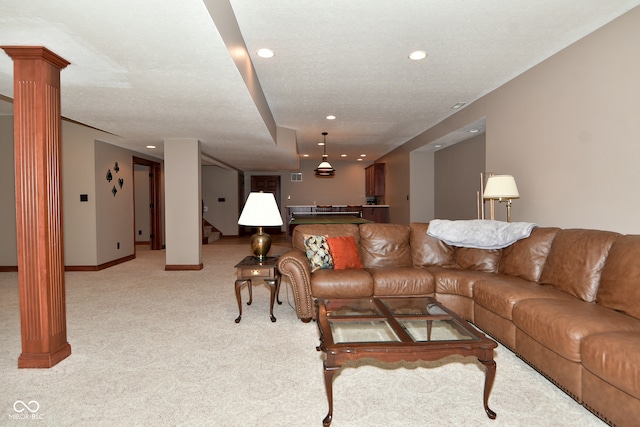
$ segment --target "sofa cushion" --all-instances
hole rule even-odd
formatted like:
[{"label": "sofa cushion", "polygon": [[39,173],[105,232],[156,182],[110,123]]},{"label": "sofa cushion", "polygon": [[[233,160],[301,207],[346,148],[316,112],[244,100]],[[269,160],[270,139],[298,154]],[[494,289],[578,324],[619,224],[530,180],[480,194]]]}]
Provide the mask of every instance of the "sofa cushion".
[{"label": "sofa cushion", "polygon": [[535,282],[539,280],[553,240],[560,228],[534,228],[528,238],[522,239],[503,249],[502,255],[498,270],[500,274],[519,277],[523,279]]},{"label": "sofa cushion", "polygon": [[326,236],[320,235],[309,235],[305,234],[303,238],[305,249],[305,253],[309,262],[310,270],[312,272],[321,269],[333,268],[334,264],[326,238]]},{"label": "sofa cushion", "polygon": [[362,262],[365,268],[398,267],[408,267],[412,266],[412,261],[411,248],[409,244],[410,227],[406,225],[395,224],[369,223],[360,225],[360,245]]},{"label": "sofa cushion", "polygon": [[454,252],[452,247],[442,241],[427,234],[429,223],[410,223],[410,244],[412,253],[413,265],[417,267],[426,267],[433,266],[452,267],[454,264]]},{"label": "sofa cushion", "polygon": [[367,269],[373,278],[374,296],[430,296],[434,295],[434,277],[428,270],[412,267],[389,267],[385,268],[377,268]]},{"label": "sofa cushion", "polygon": [[587,302],[591,302],[595,300],[601,273],[609,250],[613,242],[621,234],[605,231],[577,229],[559,230],[554,239],[540,279],[541,283],[548,284],[573,295]]},{"label": "sofa cushion", "polygon": [[547,285],[542,285],[516,277],[501,275],[495,275],[487,280],[478,280],[473,287],[473,298],[476,304],[481,306],[495,314],[505,319],[511,320],[513,308],[519,301],[532,298],[549,298],[556,299],[577,300],[573,296]]},{"label": "sofa cushion", "polygon": [[352,235],[356,243],[358,246],[360,239],[358,225],[354,224],[302,224],[294,227],[292,238],[292,247],[305,251],[303,236],[304,234],[313,235],[324,235],[329,237],[344,236]]},{"label": "sofa cushion", "polygon": [[311,290],[314,298],[356,298],[373,296],[373,280],[370,274],[366,270],[360,269],[348,269],[342,270],[324,269],[319,270],[312,274],[311,283]]},{"label": "sofa cushion", "polygon": [[461,295],[469,298],[473,298],[473,286],[477,281],[498,276],[494,273],[471,270],[464,270],[448,268],[430,268],[429,270],[434,274],[436,293],[441,294]]},{"label": "sofa cushion", "polygon": [[622,390],[640,400],[640,332],[610,332],[587,336],[582,342],[581,351],[582,363],[585,369],[606,382]]},{"label": "sofa cushion", "polygon": [[[634,318],[593,303],[588,303],[580,300],[546,299],[524,299],[514,306],[512,315],[513,323],[517,328],[542,345],[570,361],[580,362],[581,341],[589,335],[606,332],[623,331],[631,331],[640,332],[640,321]],[[516,341],[516,352],[518,343]]]},{"label": "sofa cushion", "polygon": [[358,248],[355,243],[353,236],[340,236],[336,237],[327,237],[326,239],[333,262],[333,266],[335,270],[346,269],[359,269],[363,268]]},{"label": "sofa cushion", "polygon": [[454,252],[455,266],[459,268],[464,269],[488,272],[497,272],[501,256],[502,250],[500,249],[483,249],[460,247],[455,247]]},{"label": "sofa cushion", "polygon": [[640,319],[640,283],[638,279],[640,275],[640,235],[626,235],[617,237],[609,251],[601,277],[596,300],[598,304],[620,311]]}]

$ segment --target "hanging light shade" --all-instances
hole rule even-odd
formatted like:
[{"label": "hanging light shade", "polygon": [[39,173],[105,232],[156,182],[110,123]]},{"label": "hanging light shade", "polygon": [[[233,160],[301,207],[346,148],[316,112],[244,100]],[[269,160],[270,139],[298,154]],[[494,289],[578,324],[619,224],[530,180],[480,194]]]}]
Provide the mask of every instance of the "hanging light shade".
[{"label": "hanging light shade", "polygon": [[324,153],[322,157],[322,161],[315,170],[315,175],[321,177],[327,177],[334,176],[335,170],[328,161],[328,157],[326,153],[326,138],[327,132],[323,132],[323,141]]}]

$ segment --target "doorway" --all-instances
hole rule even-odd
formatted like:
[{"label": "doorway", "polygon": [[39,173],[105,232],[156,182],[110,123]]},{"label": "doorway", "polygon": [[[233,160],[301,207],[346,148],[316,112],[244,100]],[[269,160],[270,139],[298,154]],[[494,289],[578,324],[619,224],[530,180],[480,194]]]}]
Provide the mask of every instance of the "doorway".
[{"label": "doorway", "polygon": [[[160,196],[161,180],[161,172],[160,163],[137,157],[133,157],[133,169],[135,170],[137,166],[144,166],[148,167],[149,185],[148,197],[149,203],[148,209],[149,215],[149,242],[151,250],[160,250],[163,248],[162,241],[162,230],[160,206],[161,206]],[[138,232],[137,227],[134,227],[134,242]]]}]

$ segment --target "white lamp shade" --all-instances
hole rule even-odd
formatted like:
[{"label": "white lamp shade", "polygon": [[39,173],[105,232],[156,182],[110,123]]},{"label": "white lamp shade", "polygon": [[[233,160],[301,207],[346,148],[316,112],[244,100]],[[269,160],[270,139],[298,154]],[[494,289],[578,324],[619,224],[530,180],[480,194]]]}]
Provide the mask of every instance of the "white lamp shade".
[{"label": "white lamp shade", "polygon": [[485,199],[515,199],[519,198],[519,192],[514,177],[510,175],[493,175],[488,178],[483,197]]},{"label": "white lamp shade", "polygon": [[323,161],[318,165],[317,169],[333,169],[330,163],[326,162],[328,161]]},{"label": "white lamp shade", "polygon": [[281,226],[283,223],[282,218],[273,193],[251,192],[248,198],[238,221],[238,225],[259,227],[268,226]]}]

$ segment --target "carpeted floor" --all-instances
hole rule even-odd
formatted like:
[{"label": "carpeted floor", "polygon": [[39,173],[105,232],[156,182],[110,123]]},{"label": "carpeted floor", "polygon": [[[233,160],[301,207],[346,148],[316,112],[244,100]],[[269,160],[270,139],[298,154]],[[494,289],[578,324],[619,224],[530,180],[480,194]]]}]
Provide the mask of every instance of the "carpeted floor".
[{"label": "carpeted floor", "polygon": [[[285,302],[273,310],[278,322],[269,322],[269,293],[266,285],[254,286],[254,304],[244,307],[241,324],[233,323],[238,314],[234,292],[235,264],[247,254],[248,245],[214,244],[203,246],[204,269],[196,272],[164,272],[164,252],[138,248],[137,259],[99,272],[72,272],[66,274],[68,340],[72,347],[72,355],[51,369],[17,369],[17,359],[21,351],[17,273],[0,273],[0,426],[319,426],[328,411],[322,372],[322,353],[317,352],[318,337],[315,323],[304,324],[296,318],[294,309],[287,302],[288,289],[282,288],[281,297]],[[343,369],[334,381],[334,426],[603,426],[599,420],[500,345],[496,351],[497,373],[489,403],[498,416],[493,422],[486,417],[482,406],[483,366],[471,358],[452,357],[440,362],[398,365],[364,365]],[[17,401],[38,403],[33,414]],[[281,253],[288,248],[275,246],[271,252]]]}]

